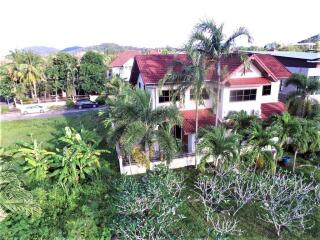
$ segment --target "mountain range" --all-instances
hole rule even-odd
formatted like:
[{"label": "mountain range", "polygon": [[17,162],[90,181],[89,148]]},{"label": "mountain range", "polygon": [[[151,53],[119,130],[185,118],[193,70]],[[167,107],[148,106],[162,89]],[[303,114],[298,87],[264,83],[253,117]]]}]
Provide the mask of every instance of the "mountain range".
[{"label": "mountain range", "polygon": [[89,47],[73,46],[62,49],[58,49],[53,47],[41,46],[36,46],[26,47],[20,50],[25,51],[30,51],[32,52],[43,56],[59,52],[64,52],[72,54],[78,53],[84,51],[95,51],[109,53],[115,53],[127,50],[135,50],[146,51],[149,49],[147,48],[141,48],[130,46],[122,46],[118,44],[112,43],[101,43],[103,44],[88,46]]}]

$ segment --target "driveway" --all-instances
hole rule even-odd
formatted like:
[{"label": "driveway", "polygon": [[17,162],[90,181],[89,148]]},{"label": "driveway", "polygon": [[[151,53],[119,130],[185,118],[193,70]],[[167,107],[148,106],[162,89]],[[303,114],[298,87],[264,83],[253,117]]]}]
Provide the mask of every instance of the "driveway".
[{"label": "driveway", "polygon": [[42,113],[38,113],[22,115],[20,112],[15,112],[3,114],[1,114],[0,119],[0,121],[6,121],[21,120],[39,118],[47,118],[56,116],[67,115],[74,115],[85,112],[94,111],[98,111],[102,109],[103,109],[107,108],[105,106],[103,107],[93,108],[89,108],[78,110],[79,109],[59,110],[49,110],[48,112]]}]

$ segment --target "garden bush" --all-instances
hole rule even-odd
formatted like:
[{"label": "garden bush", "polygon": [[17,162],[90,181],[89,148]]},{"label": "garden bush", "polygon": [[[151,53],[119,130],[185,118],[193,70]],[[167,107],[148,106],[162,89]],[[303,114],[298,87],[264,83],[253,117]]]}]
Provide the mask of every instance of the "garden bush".
[{"label": "garden bush", "polygon": [[102,95],[100,96],[98,96],[95,101],[100,105],[105,105],[106,103],[106,96]]},{"label": "garden bush", "polygon": [[73,108],[74,106],[74,102],[71,100],[69,98],[66,102],[67,109],[68,108]]}]

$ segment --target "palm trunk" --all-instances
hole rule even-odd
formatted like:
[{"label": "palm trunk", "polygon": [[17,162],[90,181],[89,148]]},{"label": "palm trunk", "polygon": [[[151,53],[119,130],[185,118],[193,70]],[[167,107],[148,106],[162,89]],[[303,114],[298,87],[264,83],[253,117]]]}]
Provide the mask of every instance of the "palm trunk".
[{"label": "palm trunk", "polygon": [[37,87],[35,82],[33,83],[34,97],[37,98]]},{"label": "palm trunk", "polygon": [[218,124],[218,117],[219,109],[220,93],[220,89],[221,73],[221,67],[220,56],[217,63],[217,67],[218,81],[217,95],[216,108],[216,113],[215,126],[219,125]]},{"label": "palm trunk", "polygon": [[298,155],[298,150],[295,150],[293,162],[293,172],[295,172],[296,163],[297,153]]},{"label": "palm trunk", "polygon": [[196,104],[196,127],[195,140],[194,145],[195,143],[195,167],[197,170],[197,148],[198,132],[198,102],[199,102],[197,99]]}]

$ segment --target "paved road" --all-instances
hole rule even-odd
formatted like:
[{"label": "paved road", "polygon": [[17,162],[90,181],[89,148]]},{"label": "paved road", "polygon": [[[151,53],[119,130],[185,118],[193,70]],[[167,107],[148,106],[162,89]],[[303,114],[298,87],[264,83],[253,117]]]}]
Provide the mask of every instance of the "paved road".
[{"label": "paved road", "polygon": [[43,113],[38,113],[22,115],[20,112],[16,112],[4,114],[1,114],[0,119],[0,121],[5,121],[22,120],[26,119],[43,118],[47,118],[55,116],[66,115],[74,115],[85,112],[94,111],[98,111],[105,108],[106,107],[99,107],[97,108],[89,108],[80,110],[76,109],[66,110],[51,110],[47,112]]}]

